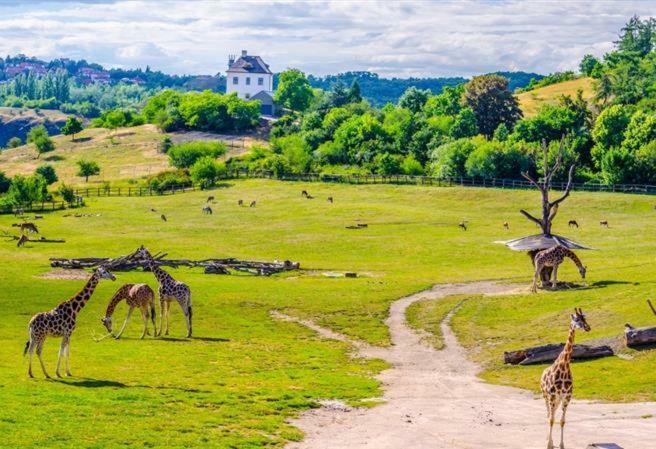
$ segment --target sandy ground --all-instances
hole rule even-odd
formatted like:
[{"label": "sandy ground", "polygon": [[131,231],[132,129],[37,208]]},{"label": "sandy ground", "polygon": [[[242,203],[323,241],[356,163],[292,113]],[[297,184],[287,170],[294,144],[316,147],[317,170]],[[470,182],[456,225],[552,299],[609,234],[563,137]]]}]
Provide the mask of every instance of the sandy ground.
[{"label": "sandy ground", "polygon": [[[413,302],[424,299],[437,299],[454,294],[512,294],[518,287],[486,282],[437,286],[432,289],[398,300],[392,304],[387,324],[390,329],[393,345],[389,348],[371,347],[306,321],[274,313],[278,319],[292,320],[309,327],[325,337],[350,342],[360,357],[387,359],[393,367],[378,376],[384,385],[384,404],[370,409],[350,409],[335,401],[327,401],[324,407],[306,412],[292,423],[306,433],[304,441],[287,445],[288,449],[335,449],[339,448],[398,449],[422,448],[441,449],[518,449],[545,448],[547,435],[546,410],[542,398],[524,390],[487,384],[475,377],[480,368],[469,360],[448,326],[449,316],[442,325],[446,346],[445,350],[437,351],[421,343],[421,336],[408,327],[405,320],[406,309]],[[584,449],[591,443],[614,443],[625,449],[656,449],[656,403],[608,404],[574,400],[569,407],[565,432],[565,448]],[[557,446],[560,438],[559,429],[555,426],[554,439]]]}]

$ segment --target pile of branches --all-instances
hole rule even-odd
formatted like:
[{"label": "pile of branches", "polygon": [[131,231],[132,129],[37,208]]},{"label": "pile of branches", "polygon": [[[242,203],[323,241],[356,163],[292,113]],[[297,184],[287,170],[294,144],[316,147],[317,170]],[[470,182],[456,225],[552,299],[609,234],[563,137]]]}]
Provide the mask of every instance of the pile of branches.
[{"label": "pile of branches", "polygon": [[[156,265],[177,268],[182,266],[187,267],[204,267],[205,274],[229,274],[233,271],[249,273],[254,275],[267,276],[277,273],[299,269],[301,265],[297,262],[285,261],[262,262],[256,261],[244,261],[233,258],[193,260],[183,259],[165,259],[166,254],[155,254],[153,258]],[[94,257],[78,258],[50,258],[51,267],[57,268],[74,269],[94,268],[101,265],[109,267],[115,271],[131,271],[141,269],[148,269],[148,264],[142,260],[136,260],[128,255],[115,259]]]}]

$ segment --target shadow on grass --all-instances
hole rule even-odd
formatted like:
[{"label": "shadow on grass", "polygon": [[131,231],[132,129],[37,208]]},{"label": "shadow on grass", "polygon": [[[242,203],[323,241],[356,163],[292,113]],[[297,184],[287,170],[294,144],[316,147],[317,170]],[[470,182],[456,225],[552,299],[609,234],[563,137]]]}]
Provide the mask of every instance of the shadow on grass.
[{"label": "shadow on grass", "polygon": [[109,380],[86,378],[76,380],[70,380],[52,379],[56,382],[64,384],[71,386],[87,388],[103,388],[108,387],[121,388],[125,388],[129,386],[120,382]]},{"label": "shadow on grass", "polygon": [[191,338],[185,338],[169,337],[165,336],[163,337],[159,337],[160,340],[175,342],[190,342],[196,340],[200,341],[217,342],[228,342],[231,340],[226,338],[216,337],[197,337],[195,336]]},{"label": "shadow on grass", "polygon": [[92,140],[92,137],[78,137],[80,138],[75,138],[73,141],[74,143],[85,142]]},{"label": "shadow on grass", "polygon": [[60,155],[50,155],[52,156],[45,157],[44,160],[47,161],[60,161],[65,160],[65,157],[64,157]]},{"label": "shadow on grass", "polygon": [[612,280],[605,280],[601,281],[597,281],[590,284],[591,289],[592,288],[602,288],[614,285],[633,285],[635,286],[640,285],[640,282],[618,281]]}]

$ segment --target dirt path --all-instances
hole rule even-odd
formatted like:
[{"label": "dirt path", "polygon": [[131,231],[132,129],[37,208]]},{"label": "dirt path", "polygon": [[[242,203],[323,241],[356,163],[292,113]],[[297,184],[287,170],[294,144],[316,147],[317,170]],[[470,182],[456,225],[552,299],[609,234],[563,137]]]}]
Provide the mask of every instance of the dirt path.
[{"label": "dirt path", "polygon": [[[331,400],[325,407],[305,413],[292,423],[305,431],[305,441],[288,444],[288,449],[356,449],[360,448],[377,449],[525,449],[546,447],[546,416],[543,400],[524,390],[487,384],[476,378],[478,367],[467,359],[465,352],[448,326],[449,317],[441,324],[447,348],[438,352],[421,343],[421,336],[406,325],[405,314],[408,305],[422,299],[436,299],[455,294],[510,294],[518,288],[490,282],[437,286],[430,290],[397,300],[392,304],[388,321],[393,345],[389,348],[377,348],[358,343],[354,349],[363,357],[383,358],[394,366],[379,376],[384,385],[384,404],[370,409],[348,409]],[[608,404],[574,401],[569,408],[565,439],[567,449],[585,449],[589,443],[615,443],[625,449],[653,449],[656,445],[656,415],[656,403]],[[278,318],[291,320],[307,326],[328,338],[350,341],[345,337],[309,322],[277,314]]]}]

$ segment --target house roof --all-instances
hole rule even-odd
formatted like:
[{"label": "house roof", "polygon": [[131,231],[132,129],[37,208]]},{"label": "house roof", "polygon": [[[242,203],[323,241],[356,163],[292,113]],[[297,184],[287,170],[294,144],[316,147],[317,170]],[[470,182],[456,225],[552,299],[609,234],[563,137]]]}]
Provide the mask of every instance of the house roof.
[{"label": "house roof", "polygon": [[570,249],[576,249],[587,250],[592,249],[561,236],[555,235],[538,234],[508,241],[499,241],[494,243],[499,243],[504,244],[514,251],[527,251],[548,249],[552,247],[560,245]]},{"label": "house roof", "polygon": [[252,73],[273,74],[270,70],[268,65],[258,56],[244,55],[239,57],[236,61],[232,63],[226,73]]}]

